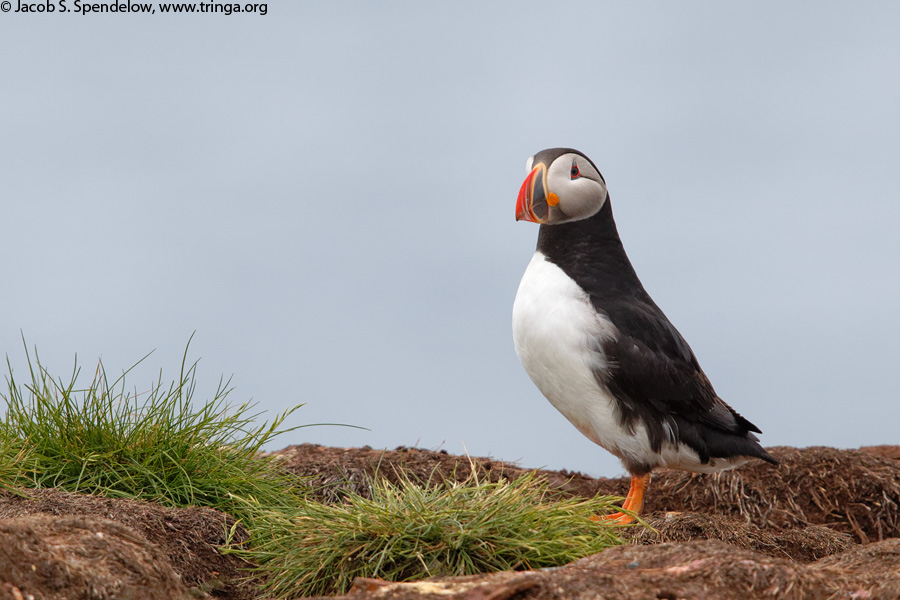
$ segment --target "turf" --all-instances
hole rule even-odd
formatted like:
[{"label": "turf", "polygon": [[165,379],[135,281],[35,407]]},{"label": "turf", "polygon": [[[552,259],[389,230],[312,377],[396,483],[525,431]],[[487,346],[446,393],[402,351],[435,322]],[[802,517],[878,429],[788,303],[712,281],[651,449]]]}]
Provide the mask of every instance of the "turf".
[{"label": "turf", "polygon": [[622,542],[614,528],[590,522],[591,515],[614,512],[613,498],[564,499],[542,478],[532,475],[494,482],[479,479],[475,472],[463,481],[414,481],[402,475],[398,484],[375,478],[369,498],[351,492],[339,502],[323,502],[304,480],[281,469],[279,459],[260,456],[261,449],[274,438],[299,427],[284,428],[287,419],[303,404],[299,404],[261,425],[255,403],[229,404],[230,382],[222,378],[211,401],[195,402],[197,362],[188,363],[186,348],[177,380],[163,386],[162,373],[146,393],[130,392],[125,380],[131,368],[110,383],[101,362],[87,386],[80,387],[77,361],[69,378],[55,378],[26,350],[29,381],[21,386],[9,366],[7,392],[0,395],[7,408],[0,425],[0,485],[12,490],[24,487],[52,488],[107,497],[140,499],[174,507],[202,506],[221,510],[237,518],[250,534],[221,551],[233,552],[259,566],[255,574],[269,595],[281,598],[346,591],[356,575],[406,581],[432,576],[559,566]]},{"label": "turf", "polygon": [[277,506],[291,501],[285,491],[296,488],[295,479],[279,471],[273,461],[257,457],[263,445],[291,429],[280,429],[288,417],[303,405],[298,405],[277,416],[271,423],[256,424],[259,414],[252,403],[228,404],[229,381],[221,379],[212,401],[194,404],[197,363],[188,364],[186,349],[178,380],[164,387],[161,373],[158,382],[143,394],[127,390],[126,373],[110,383],[101,362],[88,386],[80,389],[77,362],[69,379],[54,379],[41,364],[38,356],[27,355],[30,381],[21,387],[9,368],[7,394],[0,394],[6,405],[6,413],[0,425],[0,480],[4,485],[40,488],[48,487],[110,497],[138,498],[177,507],[198,505],[220,509],[242,520],[252,519],[254,506]]}]

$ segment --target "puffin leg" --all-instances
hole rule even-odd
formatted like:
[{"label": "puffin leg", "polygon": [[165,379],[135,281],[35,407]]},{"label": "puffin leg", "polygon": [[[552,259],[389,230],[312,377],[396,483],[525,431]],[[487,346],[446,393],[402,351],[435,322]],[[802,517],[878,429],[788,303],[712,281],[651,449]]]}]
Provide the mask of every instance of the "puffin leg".
[{"label": "puffin leg", "polygon": [[[648,473],[640,476],[632,474],[630,486],[628,493],[622,506],[622,509],[630,511],[636,514],[640,514],[643,504],[643,497],[650,481],[650,474]],[[591,520],[603,522],[611,524],[627,524],[634,521],[634,517],[621,512],[611,514],[591,517]]]}]

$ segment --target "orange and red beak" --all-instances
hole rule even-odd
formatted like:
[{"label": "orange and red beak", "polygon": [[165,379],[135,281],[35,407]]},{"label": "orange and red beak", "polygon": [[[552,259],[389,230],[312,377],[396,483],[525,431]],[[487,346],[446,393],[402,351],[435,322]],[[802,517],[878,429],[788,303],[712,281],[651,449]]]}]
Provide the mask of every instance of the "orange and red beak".
[{"label": "orange and red beak", "polygon": [[549,218],[549,207],[557,205],[559,201],[558,197],[547,189],[547,167],[542,163],[538,163],[527,176],[520,189],[516,207],[516,220],[525,220],[541,224],[547,222]]}]

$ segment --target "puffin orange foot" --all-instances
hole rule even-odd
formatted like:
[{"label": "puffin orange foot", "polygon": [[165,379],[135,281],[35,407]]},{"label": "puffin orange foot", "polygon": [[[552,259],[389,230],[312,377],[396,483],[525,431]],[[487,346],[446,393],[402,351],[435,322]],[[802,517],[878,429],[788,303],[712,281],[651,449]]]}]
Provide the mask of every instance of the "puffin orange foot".
[{"label": "puffin orange foot", "polygon": [[591,517],[591,521],[598,522],[608,525],[623,525],[631,523],[636,519],[633,515],[620,512],[604,515],[595,515]]},{"label": "puffin orange foot", "polygon": [[[629,491],[622,506],[623,510],[629,511],[635,515],[640,514],[643,504],[643,497],[650,480],[650,473],[640,476],[632,475]],[[636,518],[631,514],[619,512],[608,515],[597,515],[591,518],[591,520],[610,524],[622,525],[632,523]]]}]

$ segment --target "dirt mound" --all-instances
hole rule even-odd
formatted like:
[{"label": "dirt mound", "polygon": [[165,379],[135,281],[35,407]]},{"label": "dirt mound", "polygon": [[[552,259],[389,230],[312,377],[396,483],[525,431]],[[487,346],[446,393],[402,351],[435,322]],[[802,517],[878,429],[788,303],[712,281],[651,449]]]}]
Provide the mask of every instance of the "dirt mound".
[{"label": "dirt mound", "polygon": [[626,536],[636,543],[650,545],[663,543],[699,540],[719,540],[740,548],[754,550],[773,557],[786,557],[798,562],[811,562],[823,557],[846,551],[856,544],[851,537],[823,526],[812,525],[801,529],[775,530],[764,530],[742,519],[720,515],[696,513],[673,513],[658,514],[645,518],[648,527],[634,527],[626,529]]},{"label": "dirt mound", "polygon": [[0,521],[0,581],[11,582],[0,588],[0,598],[7,600],[66,598],[141,600],[185,599],[189,597],[186,587],[167,561],[158,559],[158,548],[132,529],[110,520],[83,516],[34,515]]},{"label": "dirt mound", "polygon": [[[0,491],[0,523],[16,523],[18,528],[24,528],[32,521],[36,532],[45,531],[46,516],[86,517],[88,523],[99,520],[106,523],[115,522],[121,531],[131,531],[131,535],[141,539],[155,561],[175,571],[186,586],[206,591],[217,597],[238,600],[253,598],[255,592],[250,587],[236,583],[247,563],[232,555],[221,555],[217,548],[225,543],[226,531],[235,524],[233,519],[221,512],[204,508],[171,508],[137,500],[105,498],[61,491],[52,488],[17,492]],[[77,543],[60,539],[51,542],[67,549]],[[247,535],[243,528],[238,528],[238,540]],[[79,530],[74,529],[72,535],[81,540]],[[5,572],[0,569],[0,582],[4,581]],[[5,581],[18,582],[18,579],[6,578]],[[115,594],[109,598],[126,597]]]},{"label": "dirt mound", "polygon": [[736,470],[710,475],[700,475],[671,471],[655,475],[645,505],[648,512],[676,510],[738,516],[764,529],[790,529],[812,525],[826,525],[840,532],[849,533],[862,543],[900,536],[900,463],[866,451],[816,447],[803,449],[777,447],[768,449],[782,464],[774,468],[762,462],[752,462]]},{"label": "dirt mound", "polygon": [[[900,578],[887,576],[900,570],[900,540],[889,540],[853,548],[841,556],[828,558],[806,565],[798,565],[787,559],[771,557],[722,542],[710,540],[642,546],[620,546],[556,569],[525,572],[506,572],[470,577],[438,578],[422,582],[386,584],[377,580],[358,580],[350,594],[338,597],[347,600],[419,600],[423,598],[450,600],[505,600],[510,599],[571,600],[575,599],[636,600],[690,598],[694,600],[743,600],[750,598],[806,600],[833,598],[896,600],[900,595]],[[879,566],[873,569],[868,566],[877,559]]]}]

